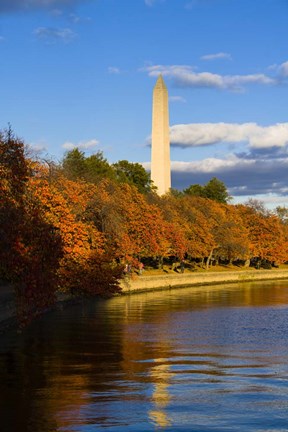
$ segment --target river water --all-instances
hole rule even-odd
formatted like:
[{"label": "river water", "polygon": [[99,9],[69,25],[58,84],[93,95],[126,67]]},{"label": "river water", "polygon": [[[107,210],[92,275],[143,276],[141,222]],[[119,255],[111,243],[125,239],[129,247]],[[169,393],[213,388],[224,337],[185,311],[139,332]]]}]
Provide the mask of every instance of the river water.
[{"label": "river water", "polygon": [[157,431],[226,431],[251,431],[255,432],[288,431],[288,281],[281,281],[181,289],[119,297],[108,300],[88,301],[53,311],[35,322],[21,334],[12,331],[0,337],[0,430],[4,432],[83,432],[106,431],[118,432]]}]

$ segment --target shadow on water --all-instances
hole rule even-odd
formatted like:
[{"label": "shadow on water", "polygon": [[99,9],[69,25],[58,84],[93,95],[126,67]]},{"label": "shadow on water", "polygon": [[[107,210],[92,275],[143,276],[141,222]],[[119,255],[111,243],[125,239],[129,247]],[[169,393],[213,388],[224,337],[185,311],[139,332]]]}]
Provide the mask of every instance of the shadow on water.
[{"label": "shadow on water", "polygon": [[1,337],[0,354],[0,402],[2,430],[6,432],[95,431],[151,431],[157,429],[178,431],[243,431],[285,430],[287,423],[288,394],[286,390],[288,371],[288,281],[190,288],[119,297],[108,300],[91,300],[51,312],[34,323],[20,335],[13,331]]}]

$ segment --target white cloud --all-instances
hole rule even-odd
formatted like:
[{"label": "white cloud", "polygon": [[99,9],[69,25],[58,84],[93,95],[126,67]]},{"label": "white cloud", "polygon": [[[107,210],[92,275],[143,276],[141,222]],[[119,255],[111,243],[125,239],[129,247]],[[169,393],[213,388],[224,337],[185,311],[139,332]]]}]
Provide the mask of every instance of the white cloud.
[{"label": "white cloud", "polygon": [[109,68],[108,66],[108,73],[111,74],[118,74],[120,73],[120,69],[118,67],[114,67],[110,66]]},{"label": "white cloud", "polygon": [[62,147],[67,150],[72,150],[76,148],[80,148],[78,149],[83,150],[91,149],[95,148],[99,143],[100,142],[95,139],[91,139],[93,140],[85,141],[81,141],[77,143],[73,143],[68,141],[63,144]]},{"label": "white cloud", "polygon": [[[237,202],[244,202],[250,197],[256,198],[265,201],[272,206],[283,204],[288,202],[288,181],[287,177],[288,161],[287,157],[275,159],[262,158],[258,156],[253,158],[250,154],[248,158],[230,154],[223,158],[210,157],[206,159],[186,162],[182,161],[171,161],[172,183],[172,187],[182,190],[193,184],[206,184],[211,178],[216,177],[223,181],[232,196],[235,197]],[[146,170],[150,170],[150,163],[147,162],[142,164]]]},{"label": "white cloud", "polygon": [[41,140],[38,142],[32,142],[28,144],[28,151],[30,151],[31,150],[35,155],[35,153],[39,155],[40,154],[46,152],[47,152],[47,144],[45,140]]},{"label": "white cloud", "polygon": [[55,42],[58,40],[65,42],[63,43],[68,43],[72,41],[72,40],[76,38],[77,34],[72,31],[71,29],[67,28],[62,28],[64,29],[56,28],[40,27],[36,29],[35,29],[33,33],[40,39],[42,39],[48,42]]},{"label": "white cloud", "polygon": [[271,160],[258,158],[245,159],[232,154],[223,159],[209,158],[200,161],[186,162],[181,162],[175,161],[171,163],[173,186],[181,189],[185,188],[191,184],[206,184],[212,177],[216,177],[225,183],[230,193],[235,197],[252,197],[256,198],[264,196],[277,196],[279,199],[287,202],[288,194],[287,172],[288,166],[288,158],[280,158]]},{"label": "white cloud", "polygon": [[196,72],[193,67],[186,65],[155,65],[153,66],[149,66],[143,69],[148,72],[149,76],[157,77],[161,73],[162,75],[172,79],[176,85],[183,87],[192,87],[213,88],[225,90],[239,91],[244,89],[245,85],[254,84],[268,85],[277,84],[278,80],[270,77],[264,74],[234,75],[221,75],[208,72]]},{"label": "white cloud", "polygon": [[268,66],[268,70],[274,71],[274,72],[279,83],[283,82],[284,79],[285,81],[287,77],[288,79],[288,61],[286,61],[279,65],[280,64],[270,64],[272,65]]},{"label": "white cloud", "polygon": [[171,144],[181,147],[193,147],[213,144],[223,142],[233,143],[240,142],[248,142],[251,148],[260,149],[275,147],[285,147],[288,143],[288,123],[280,123],[269,126],[260,126],[255,123],[245,123],[241,124],[225,123],[197,123],[193,124],[182,124],[171,126],[170,131],[170,136]]},{"label": "white cloud", "polygon": [[[243,160],[234,155],[229,155],[228,159],[207,158],[200,161],[171,161],[171,171],[179,173],[190,173],[190,172],[195,174],[200,173],[214,173],[227,168],[231,169],[240,163],[243,165]],[[142,164],[146,169],[150,169],[151,164],[148,161]],[[246,160],[247,164],[253,165],[254,161],[252,160]]]},{"label": "white cloud", "polygon": [[220,52],[218,53],[205,55],[201,57],[201,60],[203,60],[207,61],[221,59],[227,59],[231,60],[232,57],[231,56],[229,53]]},{"label": "white cloud", "polygon": [[282,63],[279,68],[279,72],[280,76],[285,78],[288,77],[288,61],[287,61],[283,63]]},{"label": "white cloud", "polygon": [[186,99],[184,97],[180,96],[170,96],[169,99],[170,102],[179,102],[186,103]]},{"label": "white cloud", "polygon": [[254,160],[244,160],[234,155],[230,155],[225,159],[209,158],[199,161],[186,162],[180,161],[171,161],[171,167],[172,171],[187,173],[191,172],[196,173],[207,173],[211,174],[228,169],[234,168],[240,165],[243,169],[243,165],[248,166],[253,166],[255,162]]}]

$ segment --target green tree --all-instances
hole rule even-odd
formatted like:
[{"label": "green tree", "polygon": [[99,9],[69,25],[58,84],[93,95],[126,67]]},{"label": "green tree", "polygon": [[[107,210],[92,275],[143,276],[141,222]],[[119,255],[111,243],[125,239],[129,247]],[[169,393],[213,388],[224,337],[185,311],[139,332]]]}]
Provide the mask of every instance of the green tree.
[{"label": "green tree", "polygon": [[135,185],[139,191],[139,192],[143,193],[151,191],[152,187],[150,176],[141,164],[137,163],[131,163],[126,160],[121,160],[116,163],[112,165],[116,173],[116,176],[119,181]]},{"label": "green tree", "polygon": [[193,184],[195,185],[191,185],[186,189],[183,190],[184,194],[190,195],[194,196],[205,197],[205,187],[198,184]]},{"label": "green tree", "polygon": [[86,171],[85,158],[84,152],[81,151],[77,148],[67,152],[64,156],[63,160],[62,161],[62,166],[64,171],[64,175],[70,180],[83,179]]},{"label": "green tree", "polygon": [[98,151],[98,152],[92,155],[85,159],[85,179],[90,182],[95,183],[104,178],[111,178],[109,179],[115,178],[115,174],[112,167],[104,156],[102,151]]},{"label": "green tree", "polygon": [[101,179],[106,178],[115,178],[115,174],[114,170],[105,157],[104,157],[102,152],[100,151],[86,158],[85,153],[76,148],[65,154],[62,163],[64,174],[68,179],[74,181],[80,179],[85,180],[92,183],[98,183]]},{"label": "green tree", "polygon": [[175,198],[179,198],[183,197],[184,192],[180,191],[179,190],[174,188],[170,188],[169,193],[169,195],[175,197]]},{"label": "green tree", "polygon": [[224,183],[215,177],[214,177],[204,186],[205,192],[205,197],[211,199],[220,203],[226,204],[227,203],[231,200],[231,196],[230,196]]},{"label": "green tree", "polygon": [[231,196],[230,196],[224,183],[215,177],[213,177],[206,185],[202,186],[198,184],[191,185],[186,189],[183,192],[188,195],[197,196],[210,199],[216,201],[220,203],[227,204],[231,200]]}]

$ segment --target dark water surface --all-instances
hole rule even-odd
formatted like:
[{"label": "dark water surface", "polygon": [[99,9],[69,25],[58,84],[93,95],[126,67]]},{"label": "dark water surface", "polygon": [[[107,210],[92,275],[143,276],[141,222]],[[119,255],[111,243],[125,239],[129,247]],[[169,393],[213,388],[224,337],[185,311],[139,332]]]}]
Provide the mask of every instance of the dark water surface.
[{"label": "dark water surface", "polygon": [[20,334],[12,331],[0,338],[0,430],[4,432],[90,432],[103,430],[116,432],[158,431],[288,431],[288,281],[191,288],[120,297],[108,300],[86,302],[49,313]]}]

